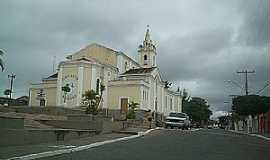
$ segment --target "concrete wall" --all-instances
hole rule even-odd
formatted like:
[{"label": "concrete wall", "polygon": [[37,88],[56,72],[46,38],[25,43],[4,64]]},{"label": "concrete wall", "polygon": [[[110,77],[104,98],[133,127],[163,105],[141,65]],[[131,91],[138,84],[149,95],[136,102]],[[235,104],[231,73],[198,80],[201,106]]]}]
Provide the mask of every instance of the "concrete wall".
[{"label": "concrete wall", "polygon": [[56,81],[50,81],[52,82],[48,83],[43,82],[39,84],[32,84],[29,90],[30,90],[30,100],[29,105],[32,106],[40,106],[40,99],[38,99],[38,96],[37,96],[41,89],[43,89],[44,97],[45,101],[45,105],[48,106],[52,106],[56,105],[56,92],[57,90],[56,85]]},{"label": "concrete wall", "polygon": [[80,109],[72,109],[61,107],[48,106],[44,107],[37,106],[33,107],[35,106],[10,106],[6,107],[4,106],[0,106],[0,112],[16,112],[21,113],[38,114],[56,115],[62,115],[79,114],[84,114],[84,111]]},{"label": "concrete wall", "polygon": [[82,93],[84,94],[86,91],[91,90],[92,72],[92,66],[87,66],[89,67],[85,67],[83,71],[83,89]]},{"label": "concrete wall", "polygon": [[108,104],[110,105],[109,108],[112,109],[120,109],[120,98],[128,98],[129,104],[132,100],[133,101],[140,104],[141,98],[141,92],[139,84],[138,86],[109,86],[108,91]]},{"label": "concrete wall", "polygon": [[[110,133],[113,131],[117,131],[121,130],[123,126],[122,123],[123,122],[112,122],[110,118],[106,119],[102,118],[94,118],[93,120],[86,120],[85,118],[81,118],[81,119],[73,117],[74,118],[68,118],[73,120],[41,120],[40,122],[47,125],[53,126],[58,128],[69,129],[91,130],[95,131],[98,133]],[[90,119],[90,117],[88,118]]]},{"label": "concrete wall", "polygon": [[23,129],[24,127],[24,118],[17,118],[5,117],[1,117],[0,115],[0,130],[3,129]]},{"label": "concrete wall", "polygon": [[29,130],[17,129],[2,129],[4,130],[0,130],[0,147],[9,146],[13,146],[34,144],[49,143],[53,143],[57,141],[66,141],[72,139],[87,137],[92,136],[96,134],[97,133],[93,131],[81,130],[63,130],[59,129],[51,130],[39,130],[33,129]]},{"label": "concrete wall", "polygon": [[58,128],[69,129],[73,129],[90,130],[94,130],[98,132],[100,132],[102,131],[102,127],[103,123],[101,120],[89,121],[80,121],[62,120],[40,120],[40,122],[46,125],[52,126]]}]

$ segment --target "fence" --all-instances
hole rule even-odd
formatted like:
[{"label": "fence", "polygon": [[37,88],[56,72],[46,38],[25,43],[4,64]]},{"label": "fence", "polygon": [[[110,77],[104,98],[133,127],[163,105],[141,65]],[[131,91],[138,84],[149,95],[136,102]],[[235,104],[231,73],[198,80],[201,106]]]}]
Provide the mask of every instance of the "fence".
[{"label": "fence", "polygon": [[270,111],[267,112],[262,114],[261,114],[253,116],[250,115],[245,117],[244,119],[236,121],[234,124],[236,132],[237,131],[242,131],[248,133],[270,133]]}]

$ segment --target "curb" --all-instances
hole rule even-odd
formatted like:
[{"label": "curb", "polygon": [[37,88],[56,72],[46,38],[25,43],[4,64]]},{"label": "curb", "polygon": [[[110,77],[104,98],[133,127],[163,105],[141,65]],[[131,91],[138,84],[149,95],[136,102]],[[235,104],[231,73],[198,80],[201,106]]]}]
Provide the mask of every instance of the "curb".
[{"label": "curb", "polygon": [[66,149],[57,150],[44,152],[32,154],[17,157],[13,157],[6,160],[32,160],[34,159],[47,157],[59,155],[63,154],[70,153],[78,151],[80,151],[96,147],[101,146],[107,144],[113,143],[121,141],[125,141],[131,139],[137,138],[145,135],[155,130],[159,129],[161,129],[157,127],[157,128],[146,130],[148,131],[143,132],[139,132],[135,135],[125,137],[99,142],[94,143],[77,147],[76,148]]},{"label": "curb", "polygon": [[269,140],[270,142],[270,138],[268,137],[263,136],[258,134],[252,134],[241,132],[236,131],[232,130],[227,130],[234,133],[242,134],[254,137],[257,137],[265,140]]},{"label": "curb", "polygon": [[134,135],[138,135],[138,132],[130,131],[112,131],[112,133],[126,134]]}]

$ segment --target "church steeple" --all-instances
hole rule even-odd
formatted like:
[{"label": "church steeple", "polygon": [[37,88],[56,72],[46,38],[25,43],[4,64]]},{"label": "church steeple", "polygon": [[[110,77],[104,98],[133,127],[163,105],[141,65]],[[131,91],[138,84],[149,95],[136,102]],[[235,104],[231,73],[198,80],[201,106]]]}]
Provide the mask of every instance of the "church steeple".
[{"label": "church steeple", "polygon": [[143,41],[150,43],[151,39],[150,39],[149,26],[148,24],[147,26],[147,30],[145,36],[145,40]]},{"label": "church steeple", "polygon": [[156,67],[156,47],[153,43],[150,37],[150,34],[149,25],[147,25],[147,28],[144,40],[142,45],[139,45],[139,49],[138,50],[139,54],[139,58],[140,64],[142,67],[147,68]]}]

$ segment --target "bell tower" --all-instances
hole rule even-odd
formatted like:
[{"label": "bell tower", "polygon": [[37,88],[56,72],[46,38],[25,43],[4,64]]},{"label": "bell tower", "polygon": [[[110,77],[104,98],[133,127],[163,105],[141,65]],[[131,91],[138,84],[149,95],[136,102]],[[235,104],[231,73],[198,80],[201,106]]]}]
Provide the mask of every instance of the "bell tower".
[{"label": "bell tower", "polygon": [[153,43],[150,37],[149,29],[149,25],[147,25],[147,28],[145,36],[143,43],[144,44],[139,45],[138,51],[139,55],[139,63],[141,67],[146,68],[156,67],[157,66],[156,62],[156,58],[157,54],[156,51],[156,47]]}]

